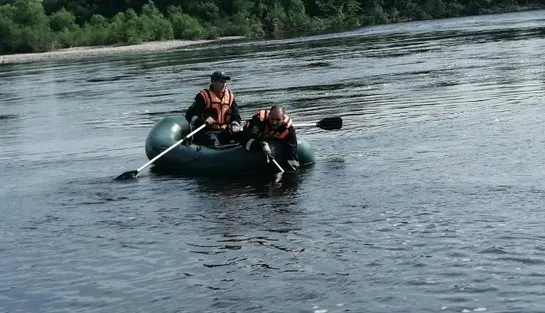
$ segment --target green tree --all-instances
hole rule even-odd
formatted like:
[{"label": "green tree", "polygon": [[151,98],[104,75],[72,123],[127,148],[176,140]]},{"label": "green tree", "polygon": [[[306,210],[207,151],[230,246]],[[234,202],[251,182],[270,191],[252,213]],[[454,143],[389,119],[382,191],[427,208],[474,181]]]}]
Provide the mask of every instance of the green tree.
[{"label": "green tree", "polygon": [[49,22],[41,3],[33,0],[17,0],[9,4],[0,7],[0,19],[2,20],[4,37],[3,35],[1,40],[3,53],[38,52],[50,50],[53,46],[54,40],[54,35],[49,27]]},{"label": "green tree", "polygon": [[179,39],[191,39],[202,38],[206,33],[205,29],[201,26],[198,20],[182,12],[182,10],[180,7],[170,6],[168,9],[168,13],[167,15],[172,25],[174,38]]},{"label": "green tree", "polygon": [[71,31],[77,29],[78,25],[75,22],[75,16],[70,12],[63,8],[63,9],[52,14],[49,18],[49,24],[52,31],[57,32]]},{"label": "green tree", "polygon": [[143,25],[146,30],[149,34],[148,40],[165,40],[174,38],[173,29],[172,25],[158,9],[152,1],[142,7],[142,12],[140,18]]}]

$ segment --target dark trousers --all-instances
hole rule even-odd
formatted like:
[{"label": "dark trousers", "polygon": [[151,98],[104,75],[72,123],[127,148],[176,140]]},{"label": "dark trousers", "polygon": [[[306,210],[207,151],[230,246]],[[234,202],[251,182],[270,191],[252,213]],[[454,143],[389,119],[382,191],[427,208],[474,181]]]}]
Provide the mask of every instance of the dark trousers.
[{"label": "dark trousers", "polygon": [[220,145],[232,143],[231,141],[238,142],[241,133],[232,133],[227,129],[223,130],[203,130],[199,132],[193,136],[193,143],[195,144],[207,146],[220,146]]}]

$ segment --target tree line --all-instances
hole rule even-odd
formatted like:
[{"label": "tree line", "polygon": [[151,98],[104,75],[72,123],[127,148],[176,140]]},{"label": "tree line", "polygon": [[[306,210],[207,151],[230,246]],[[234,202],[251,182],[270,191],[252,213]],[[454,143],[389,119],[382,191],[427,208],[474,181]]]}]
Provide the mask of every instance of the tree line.
[{"label": "tree line", "polygon": [[518,11],[545,7],[545,0],[182,0],[0,0],[0,54],[35,52],[40,52],[75,46],[134,44],[150,41],[177,39],[210,39],[225,36],[263,37],[322,31],[333,31],[363,26],[408,21]]}]

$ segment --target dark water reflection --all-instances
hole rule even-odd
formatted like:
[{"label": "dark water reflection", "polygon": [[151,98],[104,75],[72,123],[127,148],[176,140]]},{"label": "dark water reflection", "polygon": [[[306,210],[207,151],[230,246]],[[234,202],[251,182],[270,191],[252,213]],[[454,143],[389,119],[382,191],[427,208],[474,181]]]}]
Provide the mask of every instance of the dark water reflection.
[{"label": "dark water reflection", "polygon": [[[17,312],[405,312],[544,312],[542,268],[545,258],[542,205],[545,199],[543,150],[545,129],[542,121],[545,77],[542,53],[545,49],[543,11],[535,12],[408,23],[360,29],[342,33],[255,42],[241,41],[200,46],[164,53],[0,66],[0,181],[0,312]],[[308,124],[333,115],[343,115],[343,129],[329,132],[315,127],[298,127],[298,133],[315,147],[318,163],[297,175],[226,178],[183,177],[147,169],[134,181],[113,183],[111,179],[146,162],[143,143],[151,127],[164,116],[183,113],[198,90],[207,86],[208,76],[216,68],[229,72],[244,118],[263,107],[284,103],[296,124]]]}]

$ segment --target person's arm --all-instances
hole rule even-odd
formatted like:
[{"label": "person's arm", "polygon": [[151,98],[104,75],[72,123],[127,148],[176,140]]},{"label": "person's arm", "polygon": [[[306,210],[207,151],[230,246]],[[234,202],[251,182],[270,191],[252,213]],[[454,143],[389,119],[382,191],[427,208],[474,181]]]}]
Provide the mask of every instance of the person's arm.
[{"label": "person's arm", "polygon": [[203,113],[205,106],[205,102],[203,97],[200,93],[195,96],[194,103],[190,106],[185,115],[186,120],[190,123],[195,127],[198,127],[203,124],[203,120],[201,117]]},{"label": "person's arm", "polygon": [[237,133],[243,130],[241,123],[241,118],[239,112],[238,106],[235,100],[233,99],[230,110],[228,111],[228,115],[227,119],[229,122],[230,131],[233,133]]},{"label": "person's arm", "polygon": [[300,166],[298,156],[297,138],[294,126],[290,126],[288,129],[289,131],[288,135],[284,139],[285,147],[286,151],[286,161],[288,166],[285,170],[292,171],[297,171]]},{"label": "person's arm", "polygon": [[236,122],[240,127],[241,123],[241,117],[239,111],[238,104],[237,106],[236,100],[233,100],[231,107],[230,118],[230,123]]},{"label": "person's arm", "polygon": [[243,135],[240,142],[241,144],[247,151],[254,152],[260,151],[262,149],[261,144],[261,140],[259,139],[261,132],[261,128],[262,124],[258,117],[254,116],[250,121],[246,122],[244,126]]}]

